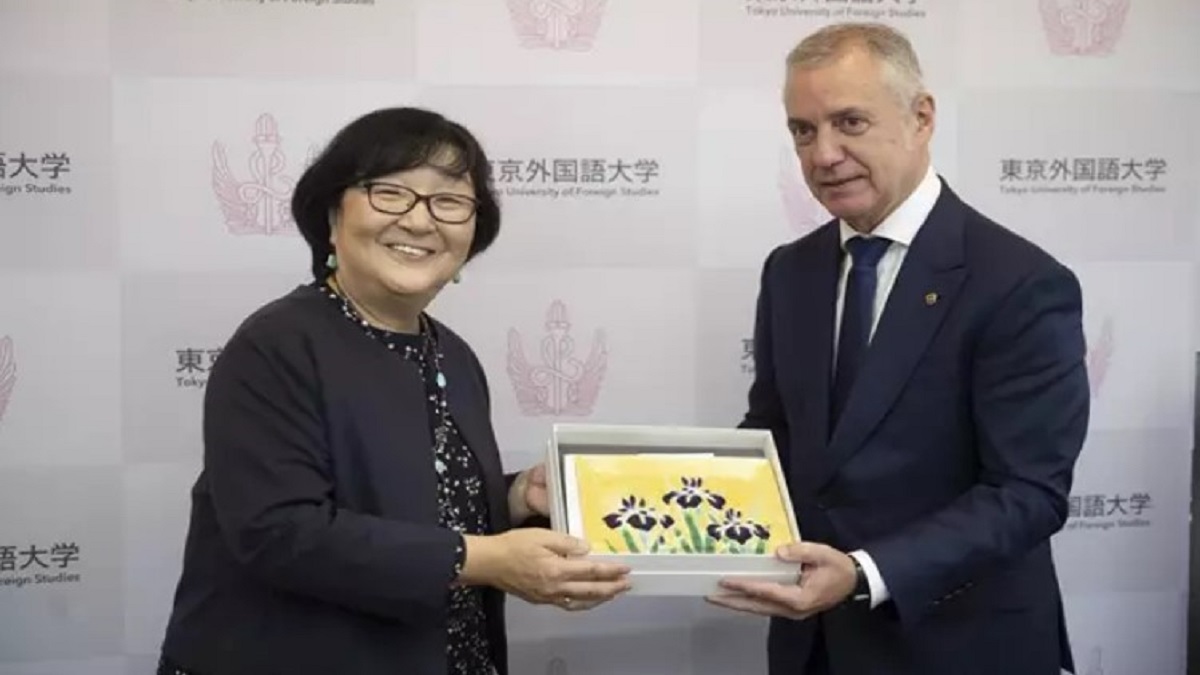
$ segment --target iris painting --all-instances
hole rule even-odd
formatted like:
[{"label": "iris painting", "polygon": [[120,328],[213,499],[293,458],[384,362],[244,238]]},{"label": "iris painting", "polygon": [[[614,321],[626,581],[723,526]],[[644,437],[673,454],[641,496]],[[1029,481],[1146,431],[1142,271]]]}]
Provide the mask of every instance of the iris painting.
[{"label": "iris painting", "polygon": [[[791,539],[783,503],[770,464],[758,458],[738,457],[676,458],[666,454],[658,456],[574,456],[571,463],[576,475],[573,487],[583,530],[579,534],[593,543],[593,549],[599,552],[667,554],[765,554]],[[687,473],[666,473],[672,469],[693,469]]]}]

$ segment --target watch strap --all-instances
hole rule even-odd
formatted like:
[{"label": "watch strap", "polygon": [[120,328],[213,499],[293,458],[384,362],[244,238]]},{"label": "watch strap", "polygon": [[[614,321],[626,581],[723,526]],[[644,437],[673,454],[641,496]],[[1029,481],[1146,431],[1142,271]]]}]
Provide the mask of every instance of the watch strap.
[{"label": "watch strap", "polygon": [[854,603],[869,603],[871,599],[870,584],[865,572],[858,559],[854,556],[850,556],[854,566],[855,574],[855,585],[850,598]]}]

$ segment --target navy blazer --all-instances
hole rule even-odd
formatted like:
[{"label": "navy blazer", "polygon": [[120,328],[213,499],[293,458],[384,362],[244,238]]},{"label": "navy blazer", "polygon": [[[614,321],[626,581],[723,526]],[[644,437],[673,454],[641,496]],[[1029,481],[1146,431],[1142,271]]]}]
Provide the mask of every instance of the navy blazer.
[{"label": "navy blazer", "polygon": [[834,674],[1056,675],[1073,665],[1049,539],[1065,524],[1074,470],[1088,427],[1090,397],[1085,362],[1081,288],[1073,273],[1035,245],[996,224],[961,201],[943,182],[941,195],[907,253],[840,422],[831,430],[829,416],[836,297],[841,251],[837,220],[772,252],[763,266],[754,337],[756,373],[742,427],[771,429],[779,447],[803,538],[848,551],[865,548],[877,565],[892,599],[875,609],[845,605],[809,621],[772,620],[768,643],[772,675],[802,675],[816,634],[824,638]]},{"label": "navy blazer", "polygon": [[[163,648],[165,657],[201,675],[430,675],[447,673],[445,624],[457,536],[438,526],[438,501],[423,383],[418,369],[371,339],[315,288],[302,286],[251,315],[231,337],[209,375],[204,408],[204,468],[192,492],[193,503],[181,577]],[[494,533],[509,529],[507,486],[491,424],[488,387],[484,372],[467,343],[437,322],[450,408],[463,436],[481,466]],[[500,675],[507,674],[503,593],[488,588],[485,601],[492,655]]]}]

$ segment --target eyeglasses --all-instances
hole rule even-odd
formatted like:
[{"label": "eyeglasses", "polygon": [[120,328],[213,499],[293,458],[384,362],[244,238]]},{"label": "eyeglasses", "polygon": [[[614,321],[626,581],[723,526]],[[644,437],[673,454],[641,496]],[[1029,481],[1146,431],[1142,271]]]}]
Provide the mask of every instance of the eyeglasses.
[{"label": "eyeglasses", "polygon": [[444,193],[424,195],[402,185],[380,182],[368,182],[361,185],[367,192],[369,204],[379,212],[391,215],[403,215],[414,209],[418,203],[425,202],[430,213],[434,219],[447,224],[461,224],[470,220],[477,211],[478,203],[475,199],[460,194]]}]

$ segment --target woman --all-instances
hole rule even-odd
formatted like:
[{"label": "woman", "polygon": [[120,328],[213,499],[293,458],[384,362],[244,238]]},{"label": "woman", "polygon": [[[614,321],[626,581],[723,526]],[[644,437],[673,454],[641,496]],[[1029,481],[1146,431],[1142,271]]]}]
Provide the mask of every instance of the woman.
[{"label": "woman", "polygon": [[204,407],[204,469],[195,486],[183,567],[158,673],[209,675],[507,674],[503,601],[505,591],[534,603],[558,603],[571,610],[592,607],[628,589],[627,568],[586,561],[587,543],[543,528],[512,528],[547,512],[544,468],[504,476],[491,424],[488,381],[473,351],[460,337],[423,311],[443,286],[496,239],[500,217],[485,153],[468,130],[430,111],[406,108],[375,111],[347,125],[302,176],[294,192],[291,211],[312,252],[314,280],[257,310],[235,331],[209,376]]}]

